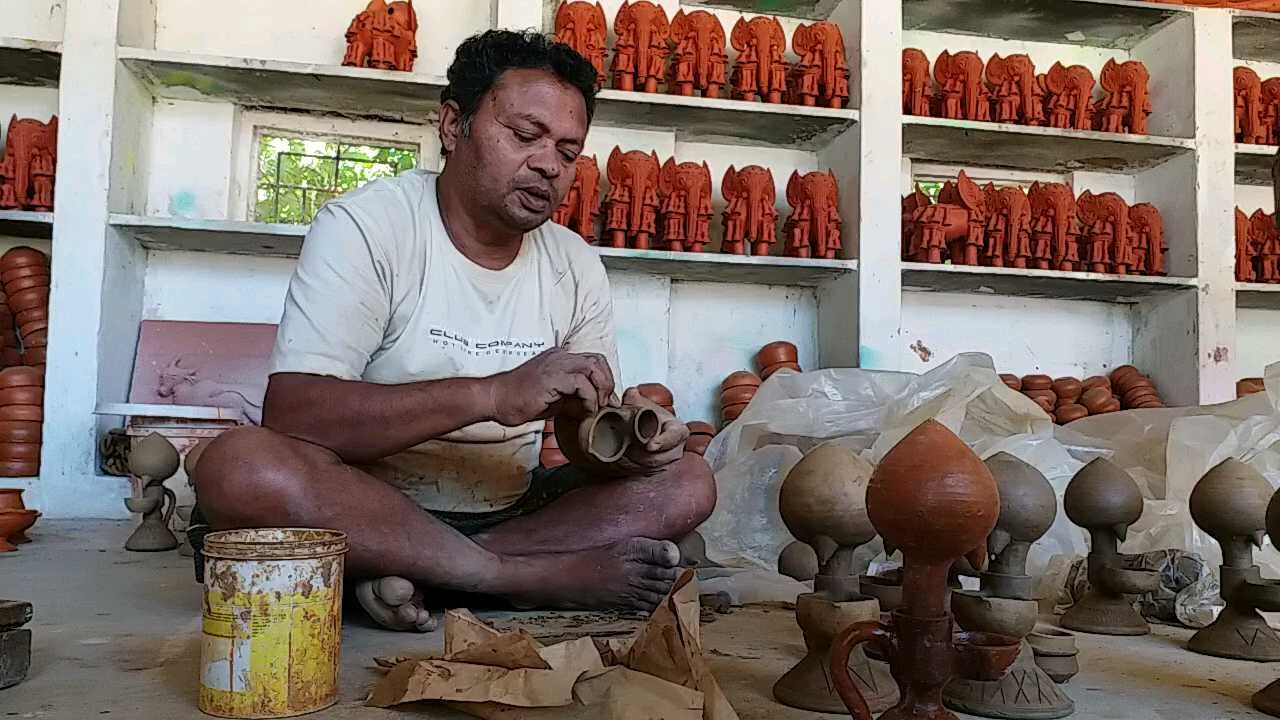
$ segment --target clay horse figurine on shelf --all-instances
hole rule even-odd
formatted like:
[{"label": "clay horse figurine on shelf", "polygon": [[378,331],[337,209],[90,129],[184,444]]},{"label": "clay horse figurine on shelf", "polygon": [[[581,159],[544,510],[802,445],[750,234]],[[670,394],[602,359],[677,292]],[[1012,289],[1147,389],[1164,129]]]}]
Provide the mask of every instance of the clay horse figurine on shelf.
[{"label": "clay horse figurine on shelf", "polygon": [[140,490],[138,496],[126,498],[125,503],[130,511],[142,514],[142,521],[125,543],[125,549],[132,551],[164,551],[178,547],[178,540],[168,526],[177,503],[175,493],[164,485],[165,481],[176,473],[180,462],[178,452],[166,438],[157,433],[152,433],[139,441],[131,450],[129,460],[129,470]]},{"label": "clay horse figurine on shelf", "polygon": [[620,90],[629,91],[657,92],[659,84],[666,74],[665,70],[670,34],[670,26],[664,8],[646,0],[639,0],[635,3],[624,0],[615,15],[614,28],[616,39],[611,68],[614,87]]},{"label": "clay horse figurine on shelf", "polygon": [[658,183],[662,226],[663,232],[662,239],[666,250],[701,252],[709,239],[709,227],[712,214],[711,196],[712,188],[710,171],[706,163],[684,162],[678,164],[670,157],[661,168]]},{"label": "clay horse figurine on shelf", "polygon": [[610,188],[605,200],[605,218],[603,242],[617,248],[630,246],[639,249],[649,249],[657,233],[657,216],[660,205],[658,190],[660,166],[656,152],[647,154],[640,151],[622,152],[616,145],[608,159],[606,170]]},{"label": "clay horse figurine on shelf", "polygon": [[1133,607],[1132,596],[1155,591],[1159,586],[1159,575],[1156,571],[1127,569],[1122,566],[1118,545],[1127,536],[1127,528],[1142,516],[1143,498],[1137,486],[1127,472],[1102,457],[1086,465],[1070,481],[1064,494],[1063,503],[1068,518],[1075,524],[1089,531],[1091,540],[1087,564],[1089,590],[1061,618],[1061,627],[1082,632],[1112,635],[1142,635],[1151,632],[1147,622]]},{"label": "clay horse figurine on shelf", "polygon": [[561,2],[557,10],[554,23],[556,41],[568,45],[592,63],[597,75],[597,89],[605,84],[605,58],[608,27],[604,11],[599,2],[593,3],[576,0],[572,2]]},{"label": "clay horse figurine on shelf", "polygon": [[353,19],[346,33],[347,48],[342,65],[411,72],[418,53],[416,40],[418,21],[412,0],[399,1],[388,3],[384,0],[371,0],[368,6]]},{"label": "clay horse figurine on shelf", "polygon": [[731,164],[723,176],[721,187],[726,204],[722,217],[723,235],[721,249],[723,253],[743,255],[749,246],[753,255],[766,256],[771,254],[772,247],[775,242],[778,213],[776,207],[776,193],[773,176],[769,169],[758,165],[748,165],[737,171]]},{"label": "clay horse figurine on shelf", "polygon": [[904,48],[902,52],[902,72],[903,76],[902,97],[902,111],[903,115],[930,116],[933,96],[932,79],[929,60],[926,54],[918,48]]},{"label": "clay horse figurine on shelf", "polygon": [[3,155],[0,158],[0,210],[22,210],[47,211],[52,210],[54,177],[54,170],[56,166],[58,118],[55,114],[47,124],[30,118],[19,119],[15,114],[9,122]]},{"label": "clay horse figurine on shelf", "polygon": [[668,80],[668,88],[672,93],[684,96],[694,96],[695,90],[705,97],[718,98],[726,81],[726,68],[728,59],[725,49],[726,36],[719,19],[714,15],[704,10],[695,10],[687,13],[682,9],[677,11],[671,22],[670,29],[671,42],[674,46]]},{"label": "clay horse figurine on shelf", "polygon": [[553,213],[552,221],[573,230],[583,237],[588,243],[595,244],[597,239],[596,222],[599,212],[599,188],[600,174],[595,156],[579,155],[575,160],[575,178],[563,202]]},{"label": "clay horse figurine on shelf", "polygon": [[859,622],[840,633],[833,646],[831,672],[838,692],[854,720],[871,720],[872,712],[848,669],[851,653],[859,644],[868,643],[872,654],[887,658],[900,691],[900,701],[880,717],[898,720],[955,720],[955,715],[942,708],[942,690],[956,673],[972,679],[999,680],[1020,653],[1020,638],[974,632],[953,633],[952,615],[947,611],[948,571],[963,554],[978,570],[985,567],[987,537],[996,525],[1001,503],[992,473],[957,436],[938,422],[928,419],[894,446],[875,469],[865,494],[870,521],[884,540],[886,551],[901,550],[903,559],[902,607],[892,612],[892,622]]},{"label": "clay horse figurine on shelf", "polygon": [[809,106],[819,105],[831,108],[843,108],[849,95],[849,73],[844,42],[839,26],[831,22],[821,21],[811,24],[798,26],[792,36],[792,48],[800,58],[794,69],[791,91],[791,103]]},{"label": "clay horse figurine on shelf", "polygon": [[1220,594],[1226,606],[1212,623],[1198,630],[1189,640],[1187,649],[1207,655],[1263,662],[1280,661],[1280,638],[1258,612],[1280,612],[1280,582],[1262,579],[1258,566],[1253,561],[1253,546],[1261,550],[1266,528],[1266,507],[1274,489],[1258,471],[1238,460],[1229,458],[1208,471],[1195,485],[1188,501],[1193,522],[1219,544],[1222,555]]},{"label": "clay horse figurine on shelf", "polygon": [[787,239],[786,254],[792,257],[835,259],[841,246],[841,217],[839,212],[838,185],[834,173],[817,171],[802,175],[794,170],[788,181],[786,195],[792,211],[784,225],[784,234]]},{"label": "clay horse figurine on shelf", "polygon": [[748,100],[759,99],[769,103],[781,103],[787,88],[788,67],[784,59],[786,47],[786,37],[780,22],[775,17],[759,16],[748,20],[740,16],[731,31],[730,42],[738,52],[730,81],[733,99]]},{"label": "clay horse figurine on shelf", "polygon": [[[836,692],[830,673],[832,642],[837,634],[855,623],[878,620],[881,609],[877,600],[859,593],[854,554],[857,548],[876,537],[866,510],[865,493],[872,471],[871,464],[840,445],[826,444],[811,451],[787,474],[779,494],[779,511],[790,533],[815,552],[821,564],[814,581],[814,591],[796,597],[796,618],[804,634],[808,654],[777,681],[772,692],[782,704],[818,712],[843,713],[846,707]],[[884,663],[867,659],[860,647],[852,652],[852,678],[873,712],[880,712],[898,703],[898,691]]]}]

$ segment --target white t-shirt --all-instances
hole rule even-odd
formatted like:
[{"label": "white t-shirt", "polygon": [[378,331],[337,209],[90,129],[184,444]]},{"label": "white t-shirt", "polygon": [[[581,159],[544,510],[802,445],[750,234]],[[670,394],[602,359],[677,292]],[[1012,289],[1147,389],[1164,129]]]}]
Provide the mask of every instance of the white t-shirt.
[{"label": "white t-shirt", "polygon": [[[526,234],[516,259],[504,270],[490,270],[473,263],[455,248],[442,222],[436,194],[436,174],[412,170],[395,178],[376,181],[326,204],[313,221],[290,285],[269,372],[297,372],[387,384],[461,377],[484,377],[517,367],[549,347],[604,354],[618,378],[611,298],[606,274],[596,250],[571,230],[549,222]],[[510,505],[527,489],[529,472],[537,465],[543,423],[539,421],[512,428],[489,422],[469,426],[364,467],[404,491],[426,509],[483,513]]]}]

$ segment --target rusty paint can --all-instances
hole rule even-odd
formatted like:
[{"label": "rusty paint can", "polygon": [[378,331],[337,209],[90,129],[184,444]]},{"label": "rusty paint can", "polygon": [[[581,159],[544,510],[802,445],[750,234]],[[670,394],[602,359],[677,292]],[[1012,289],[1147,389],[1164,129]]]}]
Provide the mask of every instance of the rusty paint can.
[{"label": "rusty paint can", "polygon": [[342,532],[319,529],[270,528],[212,532],[205,537],[203,551],[206,561],[202,633],[201,678],[198,706],[203,713],[228,718],[282,718],[317,711],[336,703],[341,635],[342,586],[347,539]]}]

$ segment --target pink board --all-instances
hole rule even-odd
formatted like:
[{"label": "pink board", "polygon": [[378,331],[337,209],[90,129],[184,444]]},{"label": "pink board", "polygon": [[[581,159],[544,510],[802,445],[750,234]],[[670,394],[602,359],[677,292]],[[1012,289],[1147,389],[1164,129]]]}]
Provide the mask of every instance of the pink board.
[{"label": "pink board", "polygon": [[260,423],[267,378],[266,373],[278,326],[271,324],[228,323],[150,320],[142,322],[129,400],[133,403],[227,407],[241,410],[255,424]]}]

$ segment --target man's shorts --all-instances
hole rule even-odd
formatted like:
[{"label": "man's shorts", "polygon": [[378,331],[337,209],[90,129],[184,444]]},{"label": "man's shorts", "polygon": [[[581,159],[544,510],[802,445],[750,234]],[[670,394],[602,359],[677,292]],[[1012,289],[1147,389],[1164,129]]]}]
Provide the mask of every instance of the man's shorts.
[{"label": "man's shorts", "polygon": [[[501,509],[475,513],[426,510],[434,517],[467,536],[478,534],[512,519],[532,514],[573,490],[591,484],[591,478],[584,472],[569,465],[554,468],[537,467],[531,472],[530,483],[524,494],[511,505]],[[196,580],[202,583],[204,562],[202,551],[204,536],[211,531],[200,509],[197,499],[187,530],[187,537],[194,550],[194,557]]]}]

